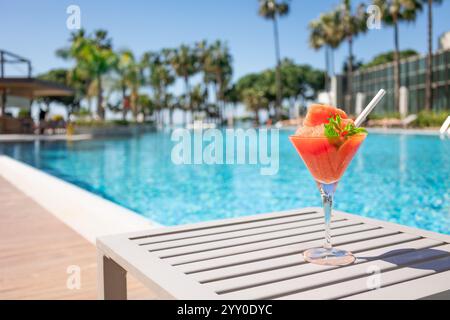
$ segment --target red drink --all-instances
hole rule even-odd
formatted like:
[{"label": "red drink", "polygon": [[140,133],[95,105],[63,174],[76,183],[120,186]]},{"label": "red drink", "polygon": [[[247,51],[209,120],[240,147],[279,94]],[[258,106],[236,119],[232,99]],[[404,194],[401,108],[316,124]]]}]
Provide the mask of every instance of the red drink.
[{"label": "red drink", "polygon": [[304,122],[304,127],[298,129],[295,135],[290,136],[290,140],[317,183],[322,197],[325,221],[325,243],[323,247],[310,249],[304,252],[305,260],[313,263],[327,265],[344,265],[352,263],[355,259],[351,252],[337,249],[332,247],[330,230],[332,212],[333,196],[338,183],[362,143],[367,135],[365,130],[354,125],[353,120],[349,119],[344,111],[330,106],[318,105],[312,105],[309,110]]},{"label": "red drink", "polygon": [[366,134],[359,134],[346,138],[343,142],[323,137],[313,137],[291,136],[290,139],[302,159],[312,175],[317,182],[329,184],[339,181],[362,143],[366,139]]}]

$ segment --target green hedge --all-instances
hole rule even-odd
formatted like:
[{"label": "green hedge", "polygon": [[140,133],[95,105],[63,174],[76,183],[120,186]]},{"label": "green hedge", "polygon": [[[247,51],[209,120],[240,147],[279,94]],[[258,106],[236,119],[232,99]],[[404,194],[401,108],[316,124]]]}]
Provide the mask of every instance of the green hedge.
[{"label": "green hedge", "polygon": [[105,121],[95,120],[83,120],[79,119],[75,121],[72,123],[76,126],[83,127],[107,127],[122,126],[126,126],[134,124],[153,124],[153,122],[151,121],[147,121],[142,123],[134,122],[136,121],[120,120],[109,120]]},{"label": "green hedge", "polygon": [[425,111],[420,111],[422,112],[418,113],[418,117],[412,124],[412,126],[421,128],[430,127],[441,127],[444,122],[449,115],[450,117],[450,112],[446,111],[439,112]]},{"label": "green hedge", "polygon": [[368,119],[371,120],[391,119],[400,119],[400,113],[396,112],[389,112],[385,113],[381,113],[377,114],[378,113],[372,113],[368,115]]}]

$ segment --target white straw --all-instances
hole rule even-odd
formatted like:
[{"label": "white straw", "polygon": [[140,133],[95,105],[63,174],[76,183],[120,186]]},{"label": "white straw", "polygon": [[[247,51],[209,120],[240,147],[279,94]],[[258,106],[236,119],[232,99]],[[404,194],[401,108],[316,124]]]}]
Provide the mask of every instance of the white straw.
[{"label": "white straw", "polygon": [[355,121],[355,126],[358,127],[364,122],[366,118],[369,114],[382,99],[386,93],[385,89],[381,89],[361,113],[357,118]]}]

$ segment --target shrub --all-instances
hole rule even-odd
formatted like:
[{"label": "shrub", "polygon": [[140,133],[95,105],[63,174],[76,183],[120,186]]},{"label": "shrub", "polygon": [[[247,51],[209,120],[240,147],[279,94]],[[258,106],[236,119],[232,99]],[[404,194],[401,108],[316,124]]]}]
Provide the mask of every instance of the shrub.
[{"label": "shrub", "polygon": [[73,112],[74,115],[80,117],[86,117],[91,115],[91,113],[88,109],[84,108],[81,108],[75,112]]},{"label": "shrub", "polygon": [[116,125],[123,126],[127,126],[129,125],[129,121],[127,120],[113,120],[112,123]]},{"label": "shrub", "polygon": [[442,111],[438,112],[430,111],[422,111],[418,113],[418,117],[412,124],[412,126],[421,128],[426,127],[440,127],[444,122],[449,115],[450,117],[450,112],[448,111]]},{"label": "shrub", "polygon": [[25,109],[20,109],[18,113],[18,118],[27,118],[31,117],[31,113],[30,110],[23,108]]},{"label": "shrub", "polygon": [[396,112],[388,112],[384,113],[378,113],[380,114],[373,113],[369,114],[368,117],[369,120],[373,120],[390,119],[400,119],[400,113]]}]

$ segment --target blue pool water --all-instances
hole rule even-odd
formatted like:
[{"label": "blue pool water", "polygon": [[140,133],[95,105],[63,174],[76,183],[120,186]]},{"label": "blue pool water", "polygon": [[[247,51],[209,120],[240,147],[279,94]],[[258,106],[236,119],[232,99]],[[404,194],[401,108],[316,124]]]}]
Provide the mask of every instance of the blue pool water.
[{"label": "blue pool water", "polygon": [[[320,197],[311,177],[288,140],[289,132],[280,132],[280,167],[277,175],[269,176],[260,175],[260,167],[249,165],[174,165],[171,161],[171,150],[175,143],[170,140],[170,132],[156,132],[133,138],[73,142],[7,143],[0,145],[0,152],[8,155],[95,193],[165,225],[174,225],[310,206],[320,206]],[[344,176],[336,194],[336,207],[341,210],[424,229],[450,234],[450,139],[443,140],[436,136],[370,134]]]}]

